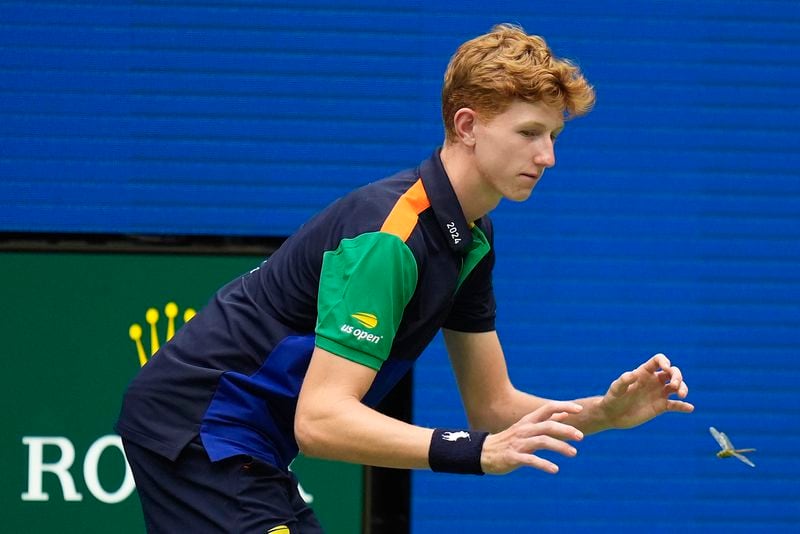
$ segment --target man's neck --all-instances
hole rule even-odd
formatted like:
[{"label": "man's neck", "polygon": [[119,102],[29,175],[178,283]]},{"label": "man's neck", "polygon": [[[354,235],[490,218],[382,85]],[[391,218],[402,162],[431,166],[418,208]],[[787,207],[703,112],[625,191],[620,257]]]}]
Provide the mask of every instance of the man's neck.
[{"label": "man's neck", "polygon": [[484,216],[498,205],[501,198],[486,186],[474,161],[474,157],[470,148],[458,143],[445,143],[440,152],[441,161],[461,206],[467,221],[472,222]]}]

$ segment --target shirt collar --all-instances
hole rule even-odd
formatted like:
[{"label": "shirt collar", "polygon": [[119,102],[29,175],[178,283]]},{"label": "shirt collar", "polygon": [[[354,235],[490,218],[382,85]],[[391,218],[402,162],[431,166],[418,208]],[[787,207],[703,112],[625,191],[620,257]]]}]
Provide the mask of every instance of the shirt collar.
[{"label": "shirt collar", "polygon": [[439,153],[441,148],[437,148],[429,159],[422,162],[419,168],[419,172],[426,194],[439,225],[451,249],[456,252],[464,254],[468,251],[473,239],[471,225],[466,221],[459,201],[441,161]]}]

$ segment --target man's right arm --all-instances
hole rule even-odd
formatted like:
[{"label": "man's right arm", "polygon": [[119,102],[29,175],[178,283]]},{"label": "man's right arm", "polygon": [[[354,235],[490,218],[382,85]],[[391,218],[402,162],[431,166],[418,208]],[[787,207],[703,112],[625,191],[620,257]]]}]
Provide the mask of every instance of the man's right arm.
[{"label": "man's right arm", "polygon": [[299,396],[295,418],[295,436],[301,451],[309,456],[376,466],[412,469],[428,469],[428,451],[433,430],[409,424],[385,415],[360,402],[375,378],[376,371],[316,346]]}]

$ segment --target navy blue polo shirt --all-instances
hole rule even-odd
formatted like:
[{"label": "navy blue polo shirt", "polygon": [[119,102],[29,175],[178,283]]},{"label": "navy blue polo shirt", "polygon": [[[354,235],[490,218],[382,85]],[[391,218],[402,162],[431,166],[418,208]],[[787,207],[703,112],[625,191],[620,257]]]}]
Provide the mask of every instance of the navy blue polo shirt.
[{"label": "navy blue polo shirt", "polygon": [[307,222],[259,267],[222,287],[199,313],[159,350],[128,386],[116,430],[122,437],[173,460],[198,433],[210,457],[214,461],[238,454],[249,454],[286,470],[298,451],[293,431],[296,402],[315,345],[377,371],[376,378],[362,401],[372,408],[404,376],[441,327],[468,332],[492,331],[495,319],[495,301],[492,286],[492,227],[488,216],[472,223],[467,222],[437,152],[418,166],[360,188],[338,200]]}]

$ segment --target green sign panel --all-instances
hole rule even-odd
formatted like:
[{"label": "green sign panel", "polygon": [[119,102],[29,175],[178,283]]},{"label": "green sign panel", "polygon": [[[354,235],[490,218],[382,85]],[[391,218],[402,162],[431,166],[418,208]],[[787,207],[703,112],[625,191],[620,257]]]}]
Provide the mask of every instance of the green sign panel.
[{"label": "green sign panel", "polygon": [[[144,528],[135,486],[113,427],[126,385],[157,345],[162,344],[194,311],[200,309],[220,285],[260,264],[261,257],[196,255],[0,252],[0,335],[5,379],[0,398],[5,413],[0,441],[0,471],[5,476],[0,492],[4,532],[144,533]],[[327,532],[349,534],[362,530],[363,475],[361,466],[301,458],[292,465],[300,480],[304,496],[312,504]]]}]

